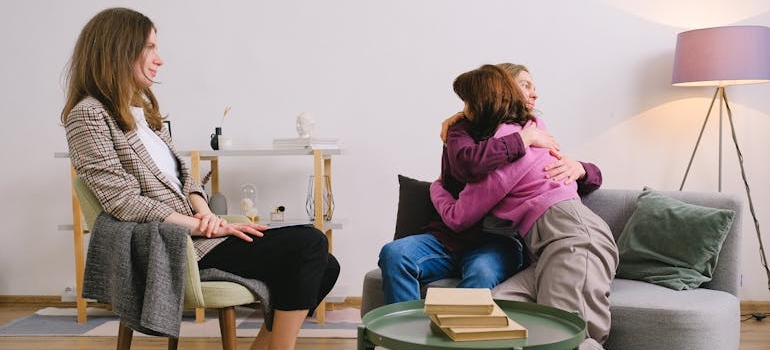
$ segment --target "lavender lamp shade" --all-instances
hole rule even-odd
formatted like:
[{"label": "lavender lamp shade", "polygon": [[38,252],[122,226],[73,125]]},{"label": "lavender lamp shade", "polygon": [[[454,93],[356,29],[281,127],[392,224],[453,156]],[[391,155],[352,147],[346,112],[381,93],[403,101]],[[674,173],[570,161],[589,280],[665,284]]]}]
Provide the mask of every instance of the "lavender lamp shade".
[{"label": "lavender lamp shade", "polygon": [[693,30],[679,33],[677,38],[672,79],[672,84],[676,86],[726,86],[730,85],[763,83],[770,82],[770,27],[760,26],[728,26]]}]

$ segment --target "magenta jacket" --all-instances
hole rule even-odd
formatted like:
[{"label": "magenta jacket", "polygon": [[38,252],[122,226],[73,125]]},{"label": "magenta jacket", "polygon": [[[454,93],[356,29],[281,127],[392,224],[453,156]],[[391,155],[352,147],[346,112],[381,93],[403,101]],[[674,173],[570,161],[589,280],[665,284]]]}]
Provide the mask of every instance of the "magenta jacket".
[{"label": "magenta jacket", "polygon": [[[566,186],[563,181],[556,181],[546,178],[544,167],[558,160],[549,153],[549,148],[529,147],[519,159],[493,171],[480,181],[467,184],[457,199],[443,187],[443,183],[440,179],[431,185],[431,196],[433,203],[446,225],[454,231],[464,231],[490,213],[496,217],[512,221],[522,236],[526,234],[537,219],[554,204],[566,200],[579,198],[575,181]],[[523,128],[517,124],[503,124],[498,128],[495,137],[516,133]],[[541,120],[536,120],[538,128],[545,129]]]},{"label": "magenta jacket", "polygon": [[[447,144],[442,155],[442,180],[439,184],[450,194],[450,198],[455,199],[467,182],[477,182],[496,169],[514,162],[524,156],[527,151],[518,133],[507,134],[476,143],[467,132],[469,125],[468,121],[462,120],[449,129]],[[438,220],[430,224],[426,229],[433,234],[451,251],[457,251],[472,247],[481,242],[485,234],[481,230],[478,218],[474,223],[470,217],[477,217],[478,213],[474,213],[464,220],[458,220],[462,215],[457,215],[447,224]],[[585,195],[599,188],[602,182],[601,170],[595,165],[590,163],[581,163],[586,171],[586,176],[577,182],[578,191],[579,195]],[[490,212],[492,208],[486,203],[487,210],[484,214]],[[502,194],[509,193],[500,189],[495,193]],[[492,187],[486,187],[486,191],[491,191]],[[432,189],[432,196],[438,190]]]}]

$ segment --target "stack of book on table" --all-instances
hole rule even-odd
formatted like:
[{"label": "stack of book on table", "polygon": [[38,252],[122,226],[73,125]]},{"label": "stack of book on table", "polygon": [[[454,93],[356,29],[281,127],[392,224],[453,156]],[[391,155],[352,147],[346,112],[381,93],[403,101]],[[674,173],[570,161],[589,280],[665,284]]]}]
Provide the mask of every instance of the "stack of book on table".
[{"label": "stack of book on table", "polygon": [[305,138],[301,137],[295,138],[277,138],[273,140],[273,148],[277,150],[314,149],[339,149],[339,140],[336,138],[329,138],[309,137]]},{"label": "stack of book on table", "polygon": [[455,341],[496,340],[503,339],[527,338],[527,329],[509,318],[506,314],[493,300],[490,289],[480,288],[428,288],[424,305],[424,313],[429,315],[432,329],[447,335],[451,339]]}]

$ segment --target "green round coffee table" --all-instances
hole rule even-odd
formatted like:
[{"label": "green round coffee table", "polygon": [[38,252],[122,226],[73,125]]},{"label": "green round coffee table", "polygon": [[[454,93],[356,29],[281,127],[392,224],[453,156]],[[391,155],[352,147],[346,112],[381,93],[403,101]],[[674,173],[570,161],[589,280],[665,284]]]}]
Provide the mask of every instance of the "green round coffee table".
[{"label": "green round coffee table", "polygon": [[576,314],[555,308],[531,303],[500,300],[496,300],[497,304],[507,313],[509,317],[528,329],[528,337],[520,339],[477,341],[453,341],[449,338],[431,331],[429,318],[423,312],[424,300],[397,303],[383,306],[370,311],[362,319],[363,324],[358,329],[358,350],[365,350],[380,346],[395,350],[460,349],[511,349],[534,350],[565,350],[577,348],[585,337],[586,322]]}]

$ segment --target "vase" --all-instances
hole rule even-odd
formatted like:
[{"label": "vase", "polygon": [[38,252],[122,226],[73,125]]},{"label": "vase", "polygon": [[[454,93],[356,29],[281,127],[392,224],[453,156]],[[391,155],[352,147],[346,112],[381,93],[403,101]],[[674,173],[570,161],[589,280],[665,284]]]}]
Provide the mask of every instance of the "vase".
[{"label": "vase", "polygon": [[[331,221],[334,209],[334,204],[330,180],[329,176],[323,176],[321,183],[323,187],[322,194],[322,209],[321,213],[325,221]],[[314,195],[315,191],[315,176],[309,176],[308,189],[306,201],[306,211],[311,221],[315,220],[315,199]]]},{"label": "vase", "polygon": [[222,132],[221,127],[216,127],[215,129],[215,133],[210,135],[210,145],[213,150],[219,150],[219,139],[222,134]]},{"label": "vase", "polygon": [[209,202],[209,206],[213,213],[220,215],[227,215],[227,201],[225,196],[220,192],[216,192],[210,197]]}]

